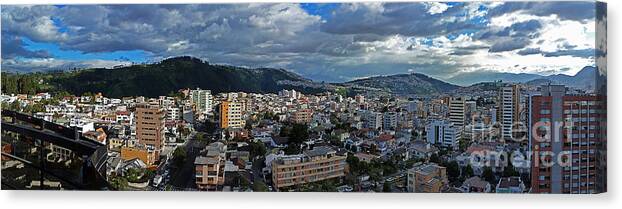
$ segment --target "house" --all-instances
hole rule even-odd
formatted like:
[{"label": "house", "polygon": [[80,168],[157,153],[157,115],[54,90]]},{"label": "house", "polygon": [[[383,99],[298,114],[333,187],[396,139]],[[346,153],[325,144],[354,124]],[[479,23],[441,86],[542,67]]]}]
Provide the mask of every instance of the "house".
[{"label": "house", "polygon": [[422,159],[428,159],[434,154],[438,154],[439,150],[438,148],[424,141],[415,141],[410,145],[409,150],[413,155],[414,157]]},{"label": "house", "polygon": [[369,163],[373,160],[379,158],[379,156],[365,153],[357,153],[353,155],[358,158],[361,161]]},{"label": "house", "polygon": [[393,135],[387,134],[381,134],[375,139],[375,143],[377,146],[377,151],[378,151],[384,154],[385,153],[392,147],[395,141],[395,139]]},{"label": "house", "polygon": [[467,193],[487,193],[491,192],[491,187],[490,183],[484,180],[477,176],[475,176],[465,180],[460,188],[459,188],[462,192]]},{"label": "house", "polygon": [[446,172],[446,168],[433,163],[428,164],[421,164],[417,165],[413,168],[408,170],[407,181],[407,189],[409,192],[424,193],[438,193],[442,191],[442,189],[446,187],[448,183]]},{"label": "house", "polygon": [[523,193],[525,190],[525,186],[520,177],[504,177],[499,180],[499,182],[496,187],[496,193]]},{"label": "house", "polygon": [[123,162],[120,169],[124,176],[125,174],[126,176],[126,172],[131,169],[135,169],[142,170],[147,168],[147,166],[143,161],[138,158],[133,158],[135,159],[128,160]]}]

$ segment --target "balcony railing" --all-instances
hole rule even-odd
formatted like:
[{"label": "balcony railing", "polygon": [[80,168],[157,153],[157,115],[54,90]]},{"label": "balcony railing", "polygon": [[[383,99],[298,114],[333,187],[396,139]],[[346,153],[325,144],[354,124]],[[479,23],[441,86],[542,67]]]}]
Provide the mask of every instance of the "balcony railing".
[{"label": "balcony railing", "polygon": [[106,190],[111,188],[105,178],[107,153],[105,145],[82,136],[78,130],[52,123],[27,115],[12,111],[2,110],[2,189],[57,189],[80,190]]}]

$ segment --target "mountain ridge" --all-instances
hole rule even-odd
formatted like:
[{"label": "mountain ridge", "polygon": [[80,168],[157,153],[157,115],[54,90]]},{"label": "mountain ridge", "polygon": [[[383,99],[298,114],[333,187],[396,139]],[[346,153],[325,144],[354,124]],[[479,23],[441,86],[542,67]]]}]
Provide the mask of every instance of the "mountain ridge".
[{"label": "mountain ridge", "polygon": [[[116,97],[129,96],[153,96],[165,95],[183,88],[199,88],[211,90],[215,93],[235,91],[242,91],[258,93],[275,93],[282,89],[293,89],[306,93],[315,93],[325,91],[331,91],[338,87],[346,87],[355,91],[360,90],[368,91],[373,90],[383,91],[398,94],[418,94],[423,95],[449,93],[457,89],[469,87],[486,82],[481,82],[466,86],[458,85],[420,73],[410,73],[375,76],[338,83],[328,83],[313,81],[294,72],[279,68],[248,68],[236,66],[213,64],[194,57],[186,56],[166,58],[159,62],[111,68],[94,68],[71,71],[59,71],[42,73],[14,74],[3,72],[2,81],[3,92],[10,93],[32,93],[46,90],[63,91],[78,95],[88,92],[101,92],[108,96]],[[546,76],[525,73],[517,74],[505,73],[507,78],[515,80],[504,80],[528,85],[557,84],[562,84],[573,87],[586,88],[593,87],[596,71],[595,67],[587,66],[573,76],[561,74]],[[42,81],[43,85],[33,84]],[[25,91],[25,86],[32,86]]]}]

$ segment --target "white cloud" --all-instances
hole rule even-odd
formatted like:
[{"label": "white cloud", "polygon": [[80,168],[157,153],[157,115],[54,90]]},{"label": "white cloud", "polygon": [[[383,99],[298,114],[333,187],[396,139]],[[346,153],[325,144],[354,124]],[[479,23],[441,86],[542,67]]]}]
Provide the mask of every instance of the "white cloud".
[{"label": "white cloud", "polygon": [[427,5],[428,9],[427,13],[432,15],[436,14],[440,14],[446,11],[450,6],[444,3],[436,2],[423,2]]}]

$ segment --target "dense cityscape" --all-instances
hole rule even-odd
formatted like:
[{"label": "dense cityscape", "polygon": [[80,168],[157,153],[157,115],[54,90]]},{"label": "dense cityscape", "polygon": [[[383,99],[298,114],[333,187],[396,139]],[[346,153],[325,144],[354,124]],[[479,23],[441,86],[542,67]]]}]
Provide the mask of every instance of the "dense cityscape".
[{"label": "dense cityscape", "polygon": [[[477,1],[435,2],[248,3],[138,4],[1,5],[0,101],[1,109],[1,190],[152,191],[147,202],[158,204],[167,199],[150,196],[157,191],[240,192],[434,193],[598,194],[607,192],[607,4],[593,1]],[[48,194],[42,202],[62,199]]]},{"label": "dense cityscape", "polygon": [[[294,90],[282,90],[275,94],[235,92],[212,94],[210,90],[196,89],[181,89],[174,94],[155,98],[137,97],[109,98],[101,94],[87,94],[79,96],[46,93],[2,95],[3,118],[6,110],[26,112],[42,120],[74,128],[77,132],[107,148],[105,178],[113,190],[184,191],[288,191],[465,193],[469,192],[500,193],[594,193],[603,191],[605,175],[600,148],[605,143],[602,130],[606,107],[599,96],[559,85],[533,86],[495,82],[493,90],[452,96],[444,95],[422,97],[397,95],[371,91],[349,97],[345,90],[307,95]],[[26,174],[10,180],[4,177],[13,169],[24,168],[19,162],[3,156],[3,184],[15,183],[17,188],[65,189],[64,181],[40,180]],[[48,143],[44,161],[70,167],[81,158],[68,148]],[[27,156],[36,150],[19,150],[21,146],[3,131],[2,152]],[[533,130],[529,127],[552,127],[549,121],[560,121],[561,117],[565,122],[559,131]],[[564,154],[571,162],[548,165],[544,164]],[[562,141],[536,141],[536,134],[548,139],[563,133]],[[552,178],[563,178],[562,188],[550,183]],[[555,151],[546,156],[544,151]]]}]

